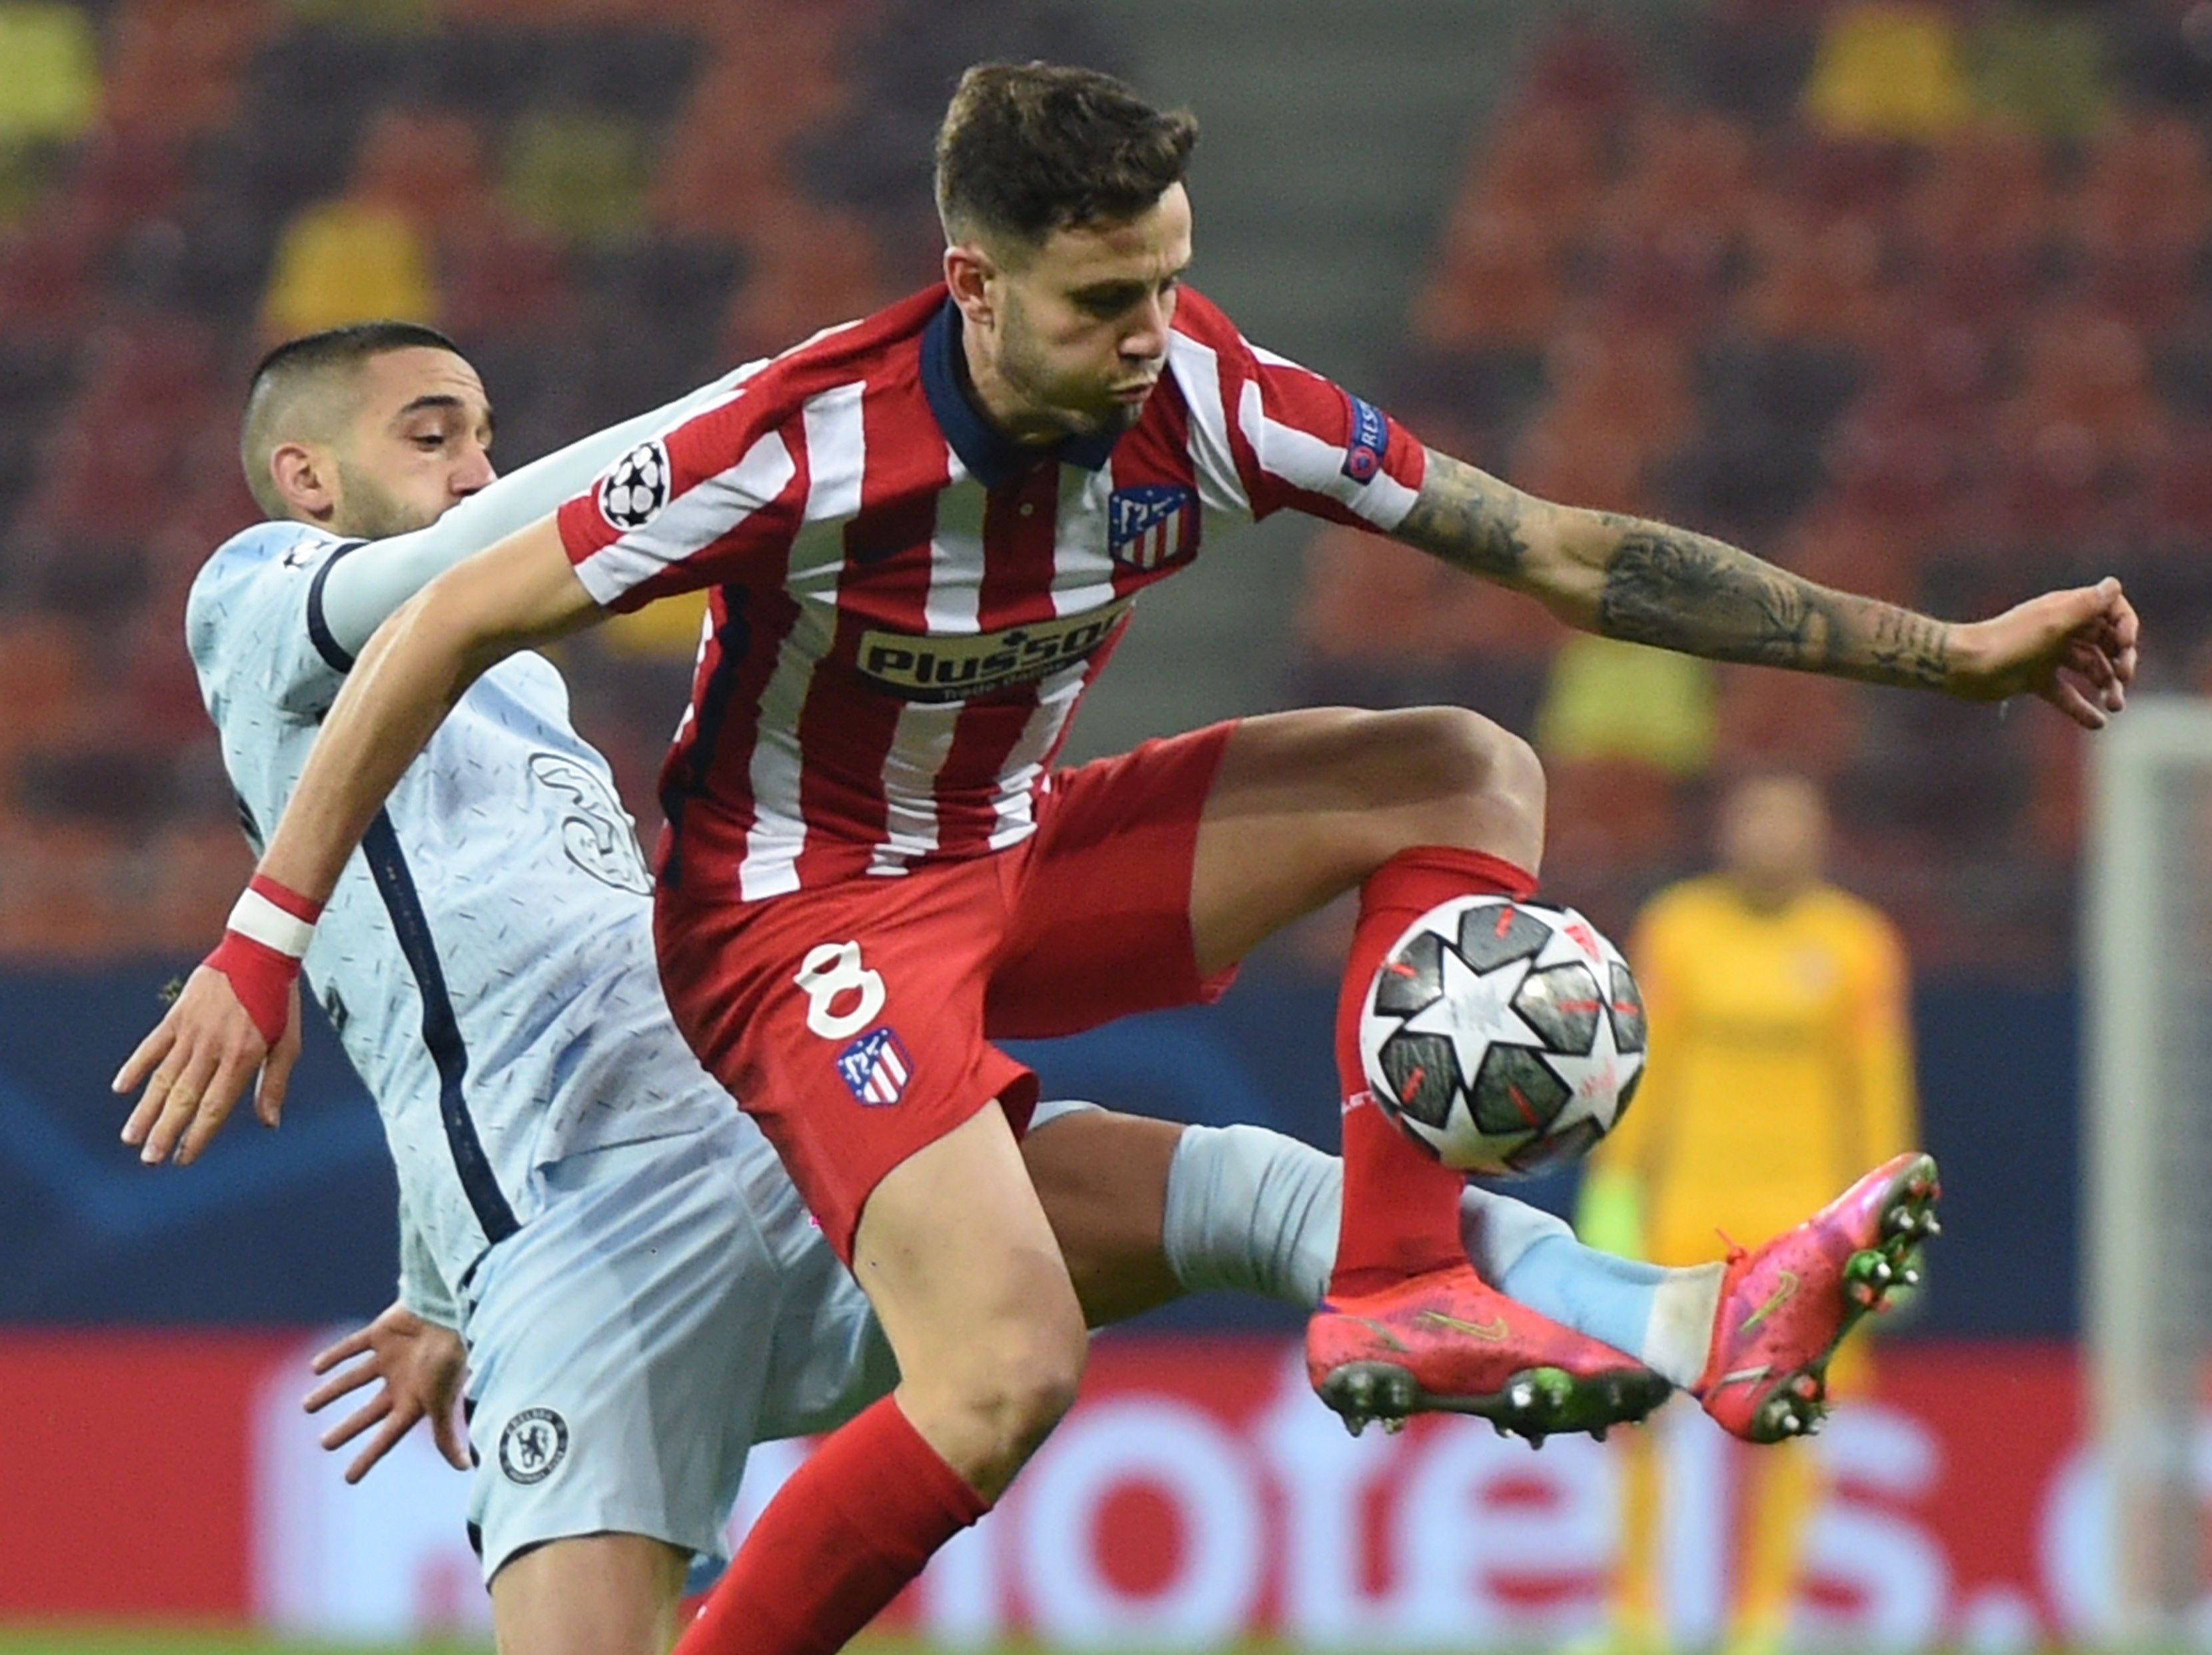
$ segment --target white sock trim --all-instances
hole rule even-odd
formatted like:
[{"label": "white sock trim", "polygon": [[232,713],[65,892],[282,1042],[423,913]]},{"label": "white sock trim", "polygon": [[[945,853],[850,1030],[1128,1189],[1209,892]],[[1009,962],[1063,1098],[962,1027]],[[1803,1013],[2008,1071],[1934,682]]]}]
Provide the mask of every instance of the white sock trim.
[{"label": "white sock trim", "polygon": [[1717,1263],[1704,1266],[1670,1269],[1656,1287],[1642,1349],[1637,1354],[1645,1365],[1680,1388],[1688,1388],[1701,1376],[1709,1357],[1725,1268]]},{"label": "white sock trim", "polygon": [[1054,1123],[1074,1115],[1088,1112],[1103,1112],[1103,1106],[1091,1102],[1071,1099],[1048,1099],[1039,1102],[1033,1107],[1027,1130],[1032,1134]]}]

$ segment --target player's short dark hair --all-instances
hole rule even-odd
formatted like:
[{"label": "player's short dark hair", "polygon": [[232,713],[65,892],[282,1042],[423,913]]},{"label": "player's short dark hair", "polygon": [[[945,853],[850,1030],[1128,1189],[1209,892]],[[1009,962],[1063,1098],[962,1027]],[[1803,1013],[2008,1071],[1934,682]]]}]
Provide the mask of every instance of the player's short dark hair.
[{"label": "player's short dark hair", "polygon": [[935,143],[935,187],[939,214],[950,237],[986,233],[1037,246],[1057,229],[1127,222],[1146,211],[1187,173],[1199,128],[1188,111],[1160,112],[1112,76],[1085,69],[1034,63],[979,64],[966,70],[953,95]]},{"label": "player's short dark hair", "polygon": [[432,348],[460,354],[459,347],[447,336],[427,325],[399,320],[371,320],[333,327],[282,342],[264,354],[254,369],[252,383],[256,388],[269,376],[313,373],[334,367],[355,365],[389,351],[409,348]]},{"label": "player's short dark hair", "polygon": [[305,402],[304,392],[324,385],[333,372],[351,370],[377,356],[402,349],[428,348],[461,354],[457,345],[442,332],[422,324],[396,320],[373,320],[332,327],[283,342],[268,351],[258,362],[250,380],[241,427],[240,455],[248,485],[258,503],[272,517],[284,516],[284,503],[268,472],[268,461],[283,425],[288,424]]}]

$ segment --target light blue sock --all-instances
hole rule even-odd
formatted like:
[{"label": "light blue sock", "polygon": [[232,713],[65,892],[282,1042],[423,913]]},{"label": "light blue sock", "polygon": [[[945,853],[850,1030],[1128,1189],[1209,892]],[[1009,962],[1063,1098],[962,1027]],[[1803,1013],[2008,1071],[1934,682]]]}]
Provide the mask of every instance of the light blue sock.
[{"label": "light blue sock", "polygon": [[[1343,1180],[1340,1162],[1299,1141],[1255,1126],[1186,1129],[1170,1162],[1164,1204],[1162,1249],[1185,1287],[1253,1291],[1311,1309],[1325,1291],[1338,1239]],[[1462,1194],[1460,1226],[1463,1244],[1478,1275],[1506,1295],[1579,1333],[1634,1357],[1678,1386],[1692,1384],[1703,1367],[1717,1301],[1721,1266],[1671,1269],[1595,1250],[1581,1244],[1565,1221],[1529,1204],[1470,1184]],[[1064,1106],[1040,1104],[1039,1119]]]},{"label": "light blue sock", "polygon": [[1504,1294],[1576,1330],[1626,1354],[1641,1357],[1659,1288],[1669,1273],[1660,1267],[1594,1250],[1568,1234],[1550,1234],[1535,1239],[1496,1283]]}]

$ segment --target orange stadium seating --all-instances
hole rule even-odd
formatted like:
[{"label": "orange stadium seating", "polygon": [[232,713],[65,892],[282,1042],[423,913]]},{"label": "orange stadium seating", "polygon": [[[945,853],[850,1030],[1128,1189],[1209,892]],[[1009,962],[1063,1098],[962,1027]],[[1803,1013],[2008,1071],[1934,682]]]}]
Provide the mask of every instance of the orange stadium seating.
[{"label": "orange stadium seating", "polygon": [[[506,464],[927,279],[927,142],[950,77],[976,56],[1059,57],[1121,68],[1091,9],[1005,0],[0,0],[0,952],[198,950],[217,923],[244,857],[177,636],[185,586],[205,549],[253,515],[228,450],[240,381],[270,337],[368,314],[408,313],[453,331],[496,390]],[[1383,394],[1423,434],[1546,495],[1668,516],[1736,538],[1810,575],[1957,614],[2008,602],[2043,581],[2118,569],[2156,618],[2150,681],[2211,688],[2212,441],[2210,59],[2180,46],[2184,0],[2063,9],[1952,0],[1709,0],[1672,21],[1680,50],[1653,54],[1588,8],[1541,34],[1471,137]],[[1905,922],[1922,964],[2036,977],[2063,970],[2080,818],[2079,747],[2055,721],[1723,668],[1667,678],[1580,651],[1540,611],[1329,530],[1300,611],[1304,692],[1370,701],[1466,700],[1555,744],[1555,879],[1607,922],[1698,852],[1697,817],[1714,778],[1747,764],[1798,764],[1834,787],[1849,875]],[[691,644],[689,621],[577,641],[579,712],[643,817]]]},{"label": "orange stadium seating", "polygon": [[[1557,26],[1480,131],[1416,301],[1395,400],[1418,424],[1471,437],[1473,457],[1540,493],[1661,514],[1736,538],[1814,578],[1959,615],[2003,605],[2051,581],[2122,572],[2174,649],[2145,666],[2149,681],[2179,687],[2211,678],[2212,560],[2212,324],[2204,268],[2212,213],[2205,149],[2212,73],[2174,34],[2187,9],[2165,0],[2060,12],[1917,0],[1710,0],[1678,61],[1635,52],[1590,12]],[[2046,977],[2064,970],[2080,824],[2080,745],[2058,722],[1725,669],[1707,758],[1691,771],[1622,751],[1583,756],[1587,720],[1540,720],[1563,691],[1484,703],[1551,745],[1555,780],[1548,875],[1605,919],[1623,913],[1696,849],[1683,832],[1717,777],[1744,764],[1794,764],[1834,787],[1850,875],[1902,918],[1926,967]],[[1375,578],[1354,598],[1336,570],[1305,609],[1310,688],[1406,699],[1498,678],[1478,669],[1492,636],[1442,641],[1431,584]],[[1578,667],[1570,705],[1593,693]]]},{"label": "orange stadium seating", "polygon": [[[975,56],[1066,57],[1125,68],[1077,8],[1001,0],[830,0],[801,8],[751,0],[0,0],[0,955],[195,951],[214,929],[246,855],[179,641],[185,590],[206,550],[256,515],[235,470],[232,419],[246,370],[272,338],[370,315],[404,315],[444,326],[477,358],[500,397],[501,462],[525,460],[608,416],[666,399],[726,360],[776,347],[926,277],[927,259],[888,271],[883,248],[927,210],[926,136],[950,76]],[[630,624],[572,647],[591,660],[578,709],[649,824],[653,776],[683,685],[696,624]]]}]

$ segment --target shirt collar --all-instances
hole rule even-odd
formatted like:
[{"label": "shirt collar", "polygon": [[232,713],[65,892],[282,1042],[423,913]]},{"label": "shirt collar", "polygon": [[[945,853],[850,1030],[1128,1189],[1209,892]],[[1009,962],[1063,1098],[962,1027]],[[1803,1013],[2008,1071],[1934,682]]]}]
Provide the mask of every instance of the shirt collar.
[{"label": "shirt collar", "polygon": [[1105,465],[1121,434],[1114,431],[1066,439],[1043,447],[1016,441],[989,423],[977,405],[968,380],[962,349],[962,318],[949,296],[925,327],[921,350],[921,374],[927,399],[943,434],[969,472],[988,489],[1016,481],[1044,459],[1052,459],[1097,472]]}]

